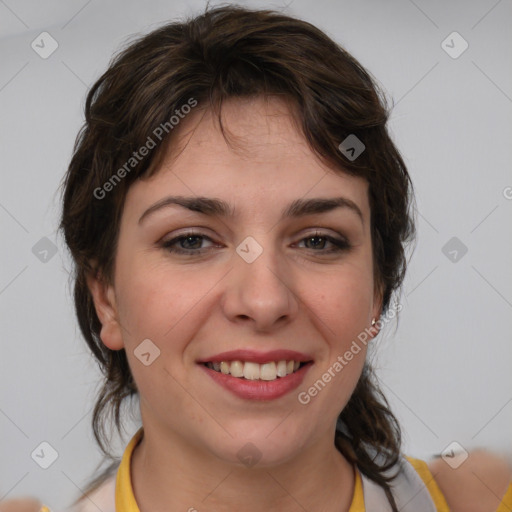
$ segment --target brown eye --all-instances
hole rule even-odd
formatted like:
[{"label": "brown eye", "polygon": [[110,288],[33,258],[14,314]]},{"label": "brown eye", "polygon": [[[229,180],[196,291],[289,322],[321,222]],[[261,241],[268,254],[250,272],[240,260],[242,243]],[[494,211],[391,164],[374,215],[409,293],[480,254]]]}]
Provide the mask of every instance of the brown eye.
[{"label": "brown eye", "polygon": [[[344,239],[338,239],[324,233],[320,233],[316,232],[316,233],[309,235],[300,241],[306,243],[306,248],[316,252],[330,253],[343,251],[348,249],[352,246]],[[330,244],[332,248],[325,250],[326,244]]]},{"label": "brown eye", "polygon": [[161,243],[161,247],[169,251],[167,252],[188,255],[194,255],[201,254],[207,250],[208,250],[212,247],[202,247],[203,242],[206,240],[212,241],[209,237],[200,233],[189,232],[169,240],[165,240]]}]

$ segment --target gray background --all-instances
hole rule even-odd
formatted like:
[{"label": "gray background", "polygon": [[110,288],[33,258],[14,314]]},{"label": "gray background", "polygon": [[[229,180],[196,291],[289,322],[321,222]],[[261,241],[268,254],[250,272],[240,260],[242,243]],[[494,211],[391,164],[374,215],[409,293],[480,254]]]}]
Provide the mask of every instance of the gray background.
[{"label": "gray background", "polygon": [[[403,426],[406,453],[423,459],[440,452],[455,439],[465,448],[485,447],[506,454],[512,463],[512,345],[511,341],[512,295],[512,67],[512,4],[511,0],[451,1],[402,0],[362,1],[292,0],[284,11],[314,23],[347,48],[375,76],[395,103],[389,129],[403,154],[416,187],[418,210],[418,243],[411,260],[403,294],[399,326],[389,324],[375,342],[381,384]],[[55,510],[62,509],[83,485],[101,459],[90,430],[91,409],[100,375],[76,327],[69,286],[69,260],[56,233],[59,208],[57,189],[68,163],[76,134],[81,125],[85,92],[105,69],[113,53],[132,34],[148,31],[177,16],[195,13],[205,5],[203,1],[70,1],[0,0],[0,173],[0,218],[2,245],[0,279],[1,334],[0,457],[0,498],[34,494]],[[30,454],[45,440],[59,452],[56,462],[45,470],[36,465]],[[42,31],[48,31],[60,46],[48,59],[42,59],[30,46]],[[446,53],[441,43],[455,30],[469,43],[469,48],[456,59]],[[441,250],[455,236],[469,251],[452,262]],[[45,236],[57,246],[57,254],[42,261],[44,245],[33,248]],[[253,7],[284,8],[284,2],[246,2]],[[126,438],[118,443],[119,454],[138,424],[128,422]],[[461,48],[460,41],[454,40],[452,52]]]}]

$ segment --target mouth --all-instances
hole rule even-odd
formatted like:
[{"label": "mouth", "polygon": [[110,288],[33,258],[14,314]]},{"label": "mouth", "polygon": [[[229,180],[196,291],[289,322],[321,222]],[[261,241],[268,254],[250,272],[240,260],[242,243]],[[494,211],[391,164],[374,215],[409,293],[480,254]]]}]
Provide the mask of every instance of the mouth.
[{"label": "mouth", "polygon": [[247,361],[233,360],[235,361],[207,362],[202,364],[211,370],[225,375],[229,375],[236,378],[254,381],[274,381],[285,377],[298,371],[304,366],[313,362],[311,361],[304,362],[292,360],[285,360],[273,361],[262,364]]},{"label": "mouth", "polygon": [[270,400],[278,398],[290,392],[301,384],[305,375],[314,362],[310,356],[293,351],[279,350],[263,353],[247,350],[240,350],[222,353],[196,362],[201,366],[209,377],[223,388],[240,398],[254,400]]}]

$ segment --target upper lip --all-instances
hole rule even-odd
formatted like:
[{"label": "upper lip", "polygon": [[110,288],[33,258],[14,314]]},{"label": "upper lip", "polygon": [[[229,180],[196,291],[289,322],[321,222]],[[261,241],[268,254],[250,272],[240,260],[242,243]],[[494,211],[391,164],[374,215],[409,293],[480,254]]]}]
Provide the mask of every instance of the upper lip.
[{"label": "upper lip", "polygon": [[215,362],[219,363],[223,361],[233,361],[237,360],[247,362],[252,362],[262,364],[274,361],[291,360],[302,362],[312,361],[312,357],[306,354],[295,351],[287,350],[282,349],[264,352],[261,352],[245,349],[239,350],[227,351],[196,361],[199,363]]}]

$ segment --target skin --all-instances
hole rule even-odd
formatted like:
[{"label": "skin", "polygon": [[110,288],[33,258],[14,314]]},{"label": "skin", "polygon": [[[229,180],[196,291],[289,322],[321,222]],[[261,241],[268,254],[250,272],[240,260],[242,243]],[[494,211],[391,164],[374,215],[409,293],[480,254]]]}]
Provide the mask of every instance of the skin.
[{"label": "skin", "polygon": [[457,468],[453,469],[441,458],[434,459],[429,464],[429,468],[433,475],[450,508],[454,512],[495,512],[512,482],[512,469],[505,458],[482,450],[476,450],[469,454],[468,458]]},{"label": "skin", "polygon": [[[508,488],[512,483],[512,468],[504,457],[482,450],[470,452],[468,459],[456,469],[452,468],[440,458],[435,459],[429,462],[429,468],[442,492],[451,511],[456,512],[492,512],[497,509]],[[109,484],[107,489],[106,484],[90,495],[90,503],[87,499],[77,510],[89,511],[93,512],[99,507],[103,510],[113,509],[114,505]],[[43,504],[35,498],[23,497],[0,502],[0,512],[38,512]]]},{"label": "skin", "polygon": [[[88,282],[102,326],[101,339],[111,350],[125,349],[140,395],[141,414],[145,435],[132,457],[132,485],[140,510],[188,510],[233,511],[348,511],[354,490],[354,469],[333,445],[336,419],[352,394],[364,364],[367,346],[362,343],[360,352],[305,406],[296,397],[318,380],[380,314],[381,298],[374,283],[367,181],[327,167],[314,155],[295,125],[287,104],[274,97],[226,101],[223,107],[223,124],[236,139],[237,147],[228,147],[211,112],[192,111],[180,124],[180,140],[171,145],[156,176],[135,182],[128,191],[121,221],[113,281],[109,284],[90,275]],[[215,383],[195,361],[224,351],[242,348],[264,351],[285,348],[309,354],[314,362],[299,389],[270,402],[239,399]],[[233,204],[239,217],[211,217],[176,206],[160,209],[139,222],[139,218],[152,205],[170,195],[217,197]],[[281,209],[299,198],[332,198],[340,195],[356,203],[363,219],[349,208],[339,208],[329,212],[281,220]],[[207,238],[175,243],[174,247],[203,253],[196,257],[171,253],[160,244],[185,233],[189,227]],[[250,265],[236,253],[236,247],[249,235],[263,248],[263,253]],[[160,349],[160,356],[147,367],[133,354],[139,343],[148,338]],[[237,452],[250,441],[262,456],[256,465],[248,468],[238,460]],[[320,238],[308,243],[317,228],[323,236],[348,239],[351,249],[328,253],[334,246]]]},{"label": "skin", "polygon": [[19,497],[21,498],[12,499],[0,502],[0,512],[39,512],[42,506],[41,502],[35,498],[27,497]]}]

